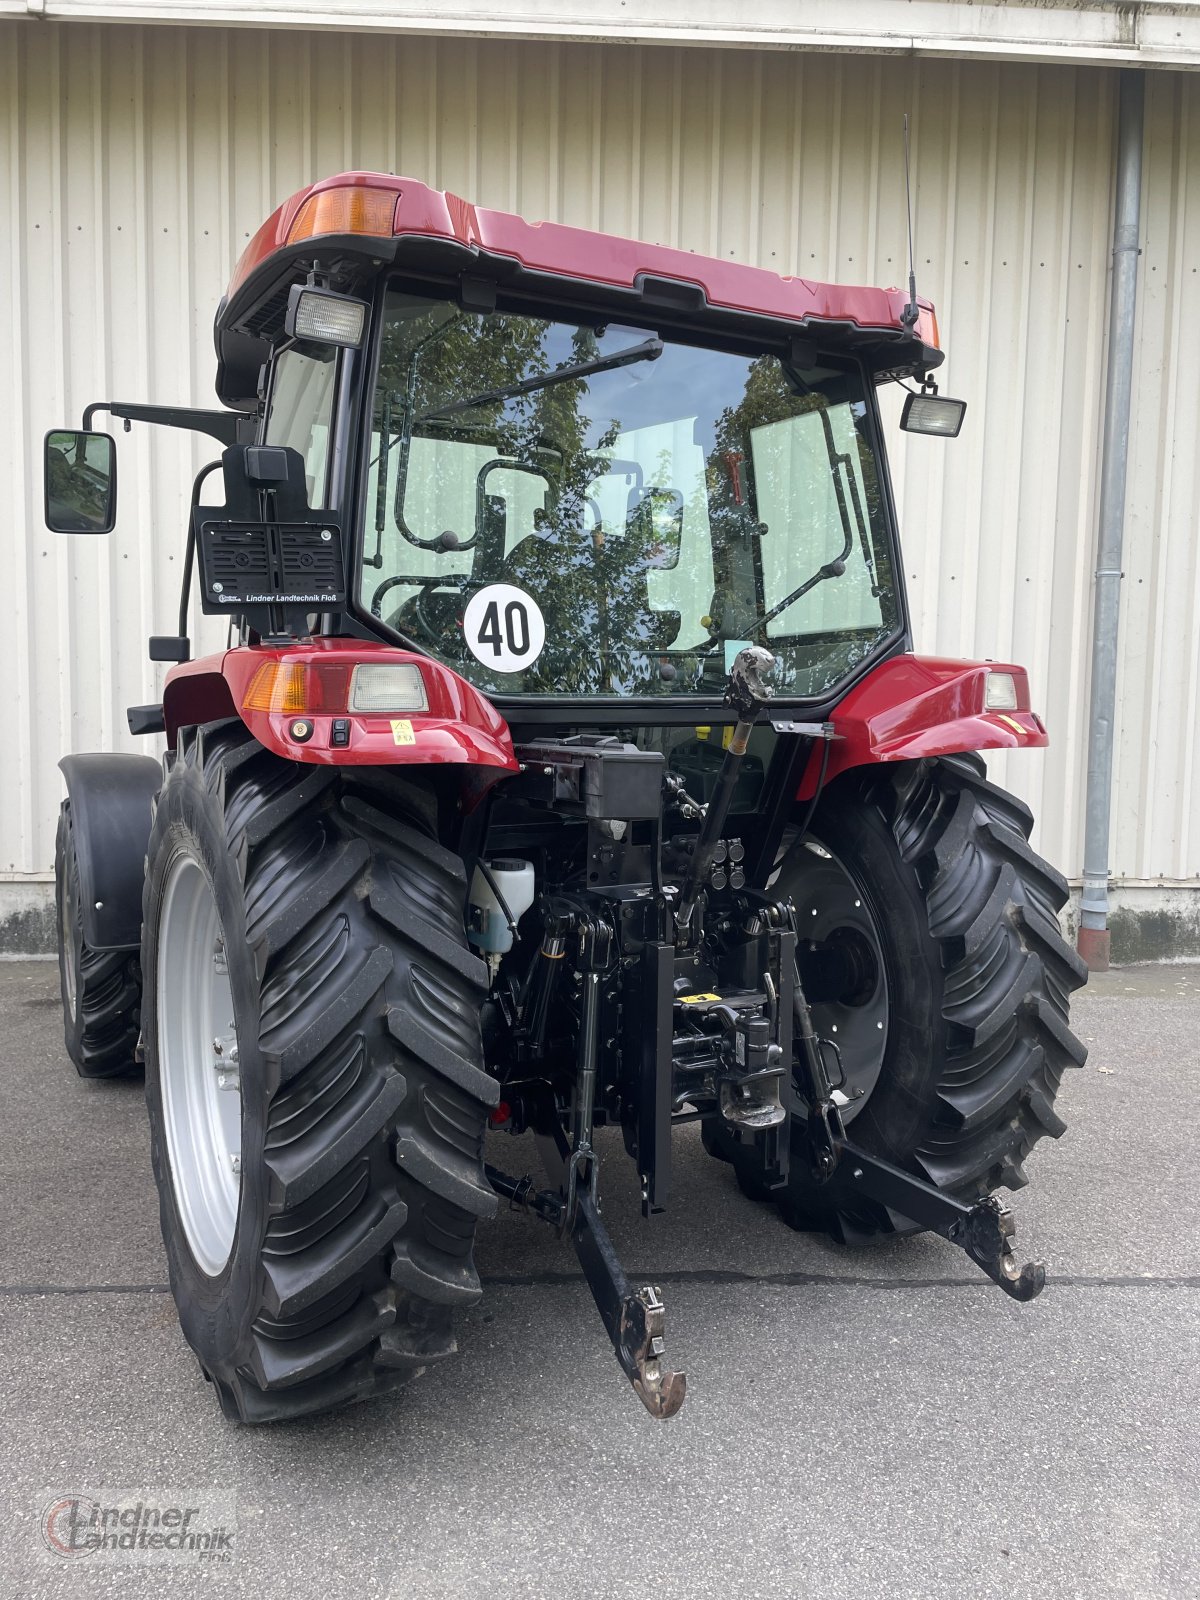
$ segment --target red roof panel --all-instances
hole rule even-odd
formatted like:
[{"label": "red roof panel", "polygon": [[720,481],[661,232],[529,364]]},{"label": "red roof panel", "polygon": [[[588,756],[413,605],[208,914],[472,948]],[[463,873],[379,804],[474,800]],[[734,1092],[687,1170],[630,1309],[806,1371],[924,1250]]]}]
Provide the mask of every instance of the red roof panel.
[{"label": "red roof panel", "polygon": [[[406,177],[366,172],[348,172],[325,179],[291,196],[258,230],[241,256],[230,284],[229,299],[259,265],[290,243],[289,234],[308,198],[337,189],[391,190],[396,195],[391,236],[419,235],[453,240],[484,255],[511,259],[533,271],[624,288],[634,288],[641,277],[652,276],[698,285],[713,306],[792,320],[813,319],[852,323],[860,327],[902,331],[901,313],[908,300],[903,290],[833,285],[660,246],[554,223],[531,223],[516,215],[480,207]],[[938,343],[932,305],[922,299],[917,334],[928,344]]]}]

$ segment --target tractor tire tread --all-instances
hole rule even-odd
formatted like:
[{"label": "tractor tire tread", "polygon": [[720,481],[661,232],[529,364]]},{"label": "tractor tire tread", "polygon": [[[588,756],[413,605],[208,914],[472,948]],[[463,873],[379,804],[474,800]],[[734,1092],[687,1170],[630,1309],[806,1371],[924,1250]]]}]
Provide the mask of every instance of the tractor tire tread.
[{"label": "tractor tire tread", "polygon": [[218,827],[241,876],[248,950],[259,1000],[257,1051],[263,1100],[262,1171],[267,1218],[259,1249],[256,1300],[243,1309],[246,1336],[227,1358],[196,1348],[226,1414],[248,1424],[302,1416],[387,1392],[454,1349],[450,1315],[480,1294],[472,1254],[475,1220],[496,1210],[481,1162],[486,1109],[499,1089],[483,1070],[479,1018],[487,970],[466,948],[463,917],[467,877],[461,861],[431,836],[416,781],[360,787],[353,773],[288,763],[261,748],[239,721],[202,726],[179,741],[174,783],[199,783],[220,804]]},{"label": "tractor tire tread", "polygon": [[[895,891],[905,897],[907,934],[900,966],[907,982],[928,982],[928,1044],[913,1046],[906,1072],[917,1072],[875,1118],[868,1100],[862,1125],[852,1120],[848,1136],[969,1203],[1001,1186],[1017,1189],[1027,1181],[1024,1162],[1041,1137],[1059,1138],[1066,1126],[1053,1105],[1064,1069],[1084,1064],[1087,1049],[1068,1026],[1068,996],[1086,980],[1086,968],[1061,934],[1057,917],[1069,893],[1065,880],[1028,845],[1034,818],[1025,804],[988,781],[979,757],[968,753],[849,775],[826,799],[825,825],[837,836],[850,812],[861,806],[862,824],[845,839],[874,839],[898,872]],[[727,1145],[714,1128],[705,1143],[727,1148],[741,1189],[754,1198],[774,1198],[784,1219],[797,1229],[821,1228],[846,1243],[862,1243],[878,1233],[915,1231],[913,1225],[872,1201],[833,1202],[797,1167],[786,1186],[765,1191],[758,1149]],[[812,833],[821,840],[822,811],[817,810]]]}]

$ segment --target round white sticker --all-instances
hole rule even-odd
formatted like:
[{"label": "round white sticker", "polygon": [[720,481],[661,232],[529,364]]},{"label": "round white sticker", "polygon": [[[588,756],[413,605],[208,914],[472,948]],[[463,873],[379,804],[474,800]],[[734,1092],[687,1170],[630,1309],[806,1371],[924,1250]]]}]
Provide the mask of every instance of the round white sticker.
[{"label": "round white sticker", "polygon": [[467,646],[479,662],[500,673],[516,673],[528,668],[537,660],[545,644],[544,618],[536,602],[520,588],[506,584],[493,584],[476,591],[465,608],[463,624]]}]

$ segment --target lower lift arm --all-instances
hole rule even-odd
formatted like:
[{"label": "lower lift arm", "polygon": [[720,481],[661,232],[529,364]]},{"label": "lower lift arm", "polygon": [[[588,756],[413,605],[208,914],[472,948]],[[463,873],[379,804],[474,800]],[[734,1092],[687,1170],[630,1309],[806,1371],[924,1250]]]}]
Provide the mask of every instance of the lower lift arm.
[{"label": "lower lift arm", "polygon": [[855,1146],[846,1136],[828,1077],[798,973],[793,998],[799,1055],[797,1088],[806,1104],[806,1141],[813,1177],[831,1197],[873,1201],[956,1244],[1004,1291],[1019,1301],[1031,1301],[1045,1286],[1045,1267],[1040,1261],[1018,1267],[1010,1248],[1015,1226],[1010,1209],[989,1195],[968,1206],[900,1168]]},{"label": "lower lift arm", "polygon": [[666,1366],[664,1337],[665,1309],[658,1287],[632,1288],[601,1219],[596,1194],[591,1186],[578,1186],[568,1203],[569,1176],[573,1154],[561,1125],[555,1124],[539,1134],[539,1146],[547,1172],[558,1178],[558,1190],[537,1190],[530,1178],[515,1179],[488,1165],[488,1182],[515,1209],[526,1210],[562,1230],[567,1229],[620,1365],[649,1413],[661,1421],[674,1415],[682,1406],[686,1392],[686,1375]]},{"label": "lower lift arm", "polygon": [[552,936],[556,945],[568,946],[582,977],[579,1054],[570,1136],[565,1129],[551,1095],[533,1105],[531,1121],[537,1133],[543,1164],[556,1189],[538,1191],[530,1178],[515,1179],[490,1166],[486,1170],[490,1185],[516,1208],[526,1210],[555,1226],[560,1235],[570,1238],[619,1362],[650,1415],[663,1420],[679,1411],[686,1393],[686,1374],[669,1369],[663,1360],[665,1309],[657,1287],[632,1288],[601,1219],[597,1191],[598,1160],[592,1146],[593,1106],[599,1045],[597,995],[600,975],[608,957],[604,928],[583,913],[557,919]]}]

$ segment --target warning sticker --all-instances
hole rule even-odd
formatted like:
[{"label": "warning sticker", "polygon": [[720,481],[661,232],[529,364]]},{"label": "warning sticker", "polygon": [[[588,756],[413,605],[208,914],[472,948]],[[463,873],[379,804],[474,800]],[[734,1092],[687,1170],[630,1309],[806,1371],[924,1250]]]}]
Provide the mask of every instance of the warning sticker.
[{"label": "warning sticker", "polygon": [[415,744],[415,737],[411,721],[399,719],[392,719],[390,724],[394,744],[398,746],[411,745]]}]

